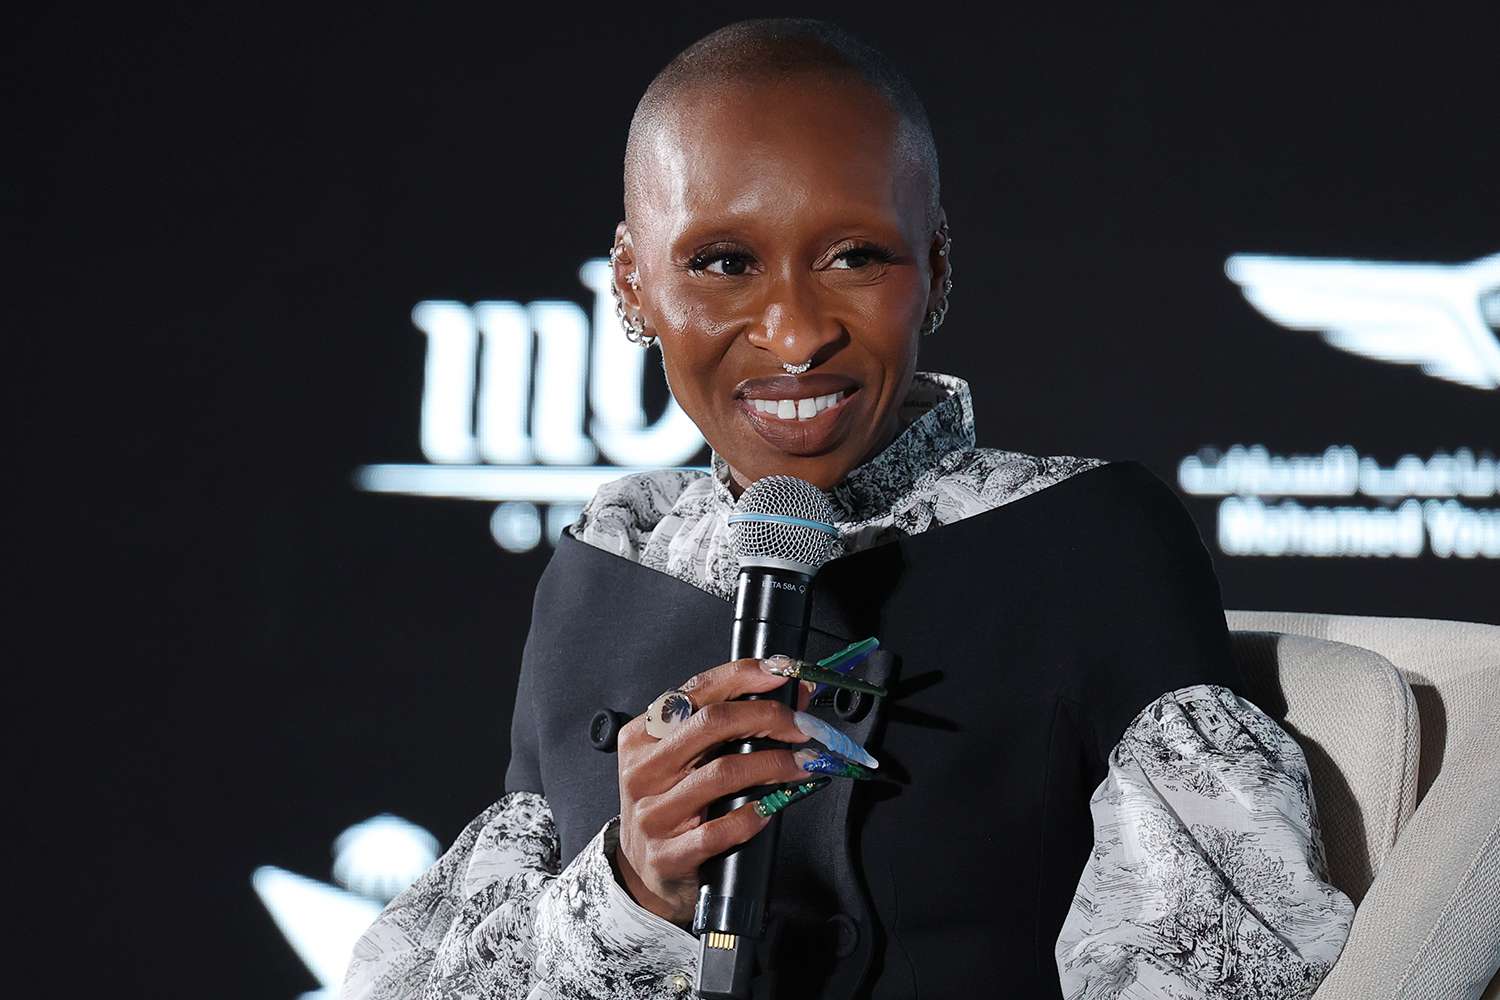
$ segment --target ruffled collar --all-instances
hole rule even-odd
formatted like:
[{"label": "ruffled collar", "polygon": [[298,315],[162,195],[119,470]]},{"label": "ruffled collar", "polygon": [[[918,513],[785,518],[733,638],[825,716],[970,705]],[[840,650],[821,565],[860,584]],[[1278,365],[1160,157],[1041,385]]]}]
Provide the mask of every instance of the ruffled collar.
[{"label": "ruffled collar", "polygon": [[[875,457],[852,470],[844,480],[826,492],[835,510],[837,523],[844,525],[875,520],[887,515],[915,490],[925,477],[935,474],[948,454],[975,447],[975,426],[971,394],[967,381],[954,375],[921,371],[914,373],[911,386],[900,408],[899,419],[904,429]],[[715,504],[732,509],[736,502],[730,487],[730,466],[716,451],[710,451]]]}]

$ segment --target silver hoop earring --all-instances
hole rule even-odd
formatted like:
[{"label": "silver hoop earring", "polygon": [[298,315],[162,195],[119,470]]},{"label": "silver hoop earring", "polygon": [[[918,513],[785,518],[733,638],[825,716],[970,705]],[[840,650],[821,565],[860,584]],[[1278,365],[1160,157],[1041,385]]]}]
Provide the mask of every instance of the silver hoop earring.
[{"label": "silver hoop earring", "polygon": [[946,310],[946,303],[942,303],[939,308],[929,311],[920,328],[921,336],[928,336],[935,332],[944,321]]},{"label": "silver hoop earring", "polygon": [[640,316],[628,317],[622,308],[617,310],[627,340],[638,345],[643,349],[649,349],[656,344],[658,337],[646,334],[644,321]]},{"label": "silver hoop earring", "polygon": [[[621,248],[615,244],[608,253],[611,266],[610,290],[614,299],[616,315],[628,340],[644,349],[648,350],[657,343],[658,337],[645,334],[645,323],[638,313],[635,317],[628,316],[619,290],[613,276],[613,266],[619,255]],[[639,288],[639,277],[638,270],[633,269],[626,275],[626,280],[634,290]]]}]

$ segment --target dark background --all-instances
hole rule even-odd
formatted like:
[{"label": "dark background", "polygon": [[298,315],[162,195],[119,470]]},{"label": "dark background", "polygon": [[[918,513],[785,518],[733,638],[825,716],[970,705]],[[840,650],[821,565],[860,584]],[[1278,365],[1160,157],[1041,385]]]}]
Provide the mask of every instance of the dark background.
[{"label": "dark background", "polygon": [[[1404,452],[1500,450],[1500,396],[1340,352],[1262,319],[1222,274],[1225,257],[1241,252],[1459,263],[1500,251],[1495,14],[1468,8],[1065,9],[972,20],[954,5],[811,7],[735,12],[721,6],[264,8],[50,6],[7,16],[5,205],[11,394],[15,650],[10,754],[19,795],[21,960],[59,995],[82,995],[85,978],[113,996],[290,998],[316,986],[251,892],[250,871],[269,863],[327,881],[330,841],[348,825],[388,809],[432,830],[444,844],[501,791],[514,678],[534,583],[551,549],[512,556],[488,540],[489,504],[360,494],[350,473],[366,461],[417,462],[423,345],[408,316],[419,299],[586,299],[575,269],[607,251],[618,215],[624,130],[640,90],[675,51],[736,16],[802,12],[835,18],[890,53],[925,97],[938,139],[957,284],[947,325],[923,345],[922,366],[971,380],[982,446],[1143,460],[1174,485],[1177,460],[1201,447],[1258,442],[1285,454],[1350,443],[1388,463]],[[1500,620],[1495,561],[1218,558],[1227,606]],[[1189,502],[1211,539],[1213,503]]]}]

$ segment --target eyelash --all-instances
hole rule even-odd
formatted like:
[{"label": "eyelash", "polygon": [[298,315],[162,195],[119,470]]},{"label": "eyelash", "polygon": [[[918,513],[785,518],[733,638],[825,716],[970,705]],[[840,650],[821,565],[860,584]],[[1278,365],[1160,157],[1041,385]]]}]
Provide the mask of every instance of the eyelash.
[{"label": "eyelash", "polygon": [[[693,256],[687,263],[686,270],[695,273],[704,273],[709,265],[717,261],[738,258],[748,261],[752,259],[750,254],[735,250],[723,249],[703,252]],[[849,255],[858,255],[870,258],[872,263],[889,263],[896,258],[894,252],[887,248],[873,243],[862,243],[845,249],[835,256],[835,260],[844,258]],[[723,275],[727,277],[737,277],[740,275]],[[856,271],[860,268],[849,268]]]}]

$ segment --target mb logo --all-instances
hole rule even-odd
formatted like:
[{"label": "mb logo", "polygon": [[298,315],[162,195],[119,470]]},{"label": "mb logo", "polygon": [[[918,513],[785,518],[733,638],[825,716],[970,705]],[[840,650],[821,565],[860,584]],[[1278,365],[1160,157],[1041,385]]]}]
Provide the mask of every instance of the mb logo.
[{"label": "mb logo", "polygon": [[1247,300],[1269,319],[1289,329],[1316,331],[1334,348],[1393,364],[1415,365],[1428,375],[1484,391],[1500,388],[1500,254],[1457,265],[1319,259],[1240,254],[1226,260],[1226,275],[1240,285]]},{"label": "mb logo", "polygon": [[649,421],[643,399],[646,353],[619,332],[608,284],[611,272],[607,261],[595,258],[581,266],[578,277],[594,298],[590,315],[572,301],[422,301],[412,309],[412,323],[427,341],[420,420],[420,445],[427,464],[364,466],[356,474],[357,485],[368,491],[498,502],[490,523],[495,540],[509,552],[534,549],[544,536],[554,542],[601,483],[644,469],[678,466],[700,452],[706,443],[684,411],[669,397],[664,413]]}]

